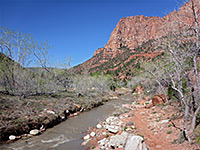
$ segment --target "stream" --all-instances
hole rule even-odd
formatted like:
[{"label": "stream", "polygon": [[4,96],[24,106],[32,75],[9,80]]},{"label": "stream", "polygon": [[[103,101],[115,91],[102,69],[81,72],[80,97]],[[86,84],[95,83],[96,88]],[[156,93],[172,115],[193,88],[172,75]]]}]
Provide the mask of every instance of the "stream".
[{"label": "stream", "polygon": [[127,94],[119,97],[119,100],[112,100],[108,102],[107,102],[103,105],[86,112],[81,113],[77,116],[69,118],[65,121],[57,125],[52,128],[47,129],[43,134],[27,139],[22,139],[15,142],[11,144],[5,144],[2,146],[0,146],[0,150],[84,150],[88,147],[86,146],[81,146],[82,141],[83,142],[82,138],[83,138],[85,132],[87,131],[88,127],[95,127],[99,122],[104,120],[109,116],[111,115],[119,109],[121,105],[126,103],[130,103],[130,100],[131,94]]}]

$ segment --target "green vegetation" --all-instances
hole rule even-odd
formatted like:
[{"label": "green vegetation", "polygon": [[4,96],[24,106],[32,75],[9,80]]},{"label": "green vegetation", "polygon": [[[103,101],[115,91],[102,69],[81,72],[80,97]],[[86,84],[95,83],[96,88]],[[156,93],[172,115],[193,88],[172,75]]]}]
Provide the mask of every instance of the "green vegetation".
[{"label": "green vegetation", "polygon": [[127,130],[127,126],[125,126],[124,129],[125,132]]},{"label": "green vegetation", "polygon": [[167,130],[167,134],[171,134],[172,132],[170,129],[168,132]]},{"label": "green vegetation", "polygon": [[168,127],[171,127],[172,125],[173,124],[169,124]]},{"label": "green vegetation", "polygon": [[144,135],[138,134],[137,135],[142,137],[144,140]]}]

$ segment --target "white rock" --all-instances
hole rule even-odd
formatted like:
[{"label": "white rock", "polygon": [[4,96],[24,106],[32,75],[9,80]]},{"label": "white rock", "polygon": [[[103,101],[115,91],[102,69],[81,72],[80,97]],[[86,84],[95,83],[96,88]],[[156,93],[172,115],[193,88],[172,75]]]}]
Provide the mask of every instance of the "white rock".
[{"label": "white rock", "polygon": [[114,121],[119,120],[119,118],[117,117],[112,116],[106,119],[106,123],[110,124]]},{"label": "white rock", "polygon": [[162,147],[161,145],[156,145],[157,150],[158,149]]},{"label": "white rock", "polygon": [[91,132],[90,135],[90,136],[94,137],[96,135],[95,132]]},{"label": "white rock", "polygon": [[16,138],[16,136],[12,135],[10,135],[9,138],[9,140],[15,140]]},{"label": "white rock", "polygon": [[169,120],[163,120],[159,122],[162,123],[160,124],[167,123],[169,122]]},{"label": "white rock", "polygon": [[47,113],[51,114],[55,114],[55,112],[50,110],[47,110]]},{"label": "white rock", "polygon": [[89,140],[90,136],[89,134],[83,137],[84,140]]},{"label": "white rock", "polygon": [[114,97],[111,97],[111,99],[116,100],[120,99],[116,96],[112,96]]},{"label": "white rock", "polygon": [[132,129],[130,128],[128,128],[124,131],[132,131]]},{"label": "white rock", "polygon": [[106,135],[106,132],[103,132],[102,135]]},{"label": "white rock", "polygon": [[132,129],[135,129],[135,126],[131,126]]},{"label": "white rock", "polygon": [[37,129],[32,130],[30,131],[30,135],[35,135],[39,134],[39,130]]},{"label": "white rock", "polygon": [[126,115],[123,117],[127,118],[130,116]]},{"label": "white rock", "polygon": [[126,132],[122,132],[122,134],[120,135],[115,135],[110,137],[110,141],[107,143],[109,146],[110,148],[112,146],[117,147],[122,146],[122,148],[125,144],[128,136],[128,133]]},{"label": "white rock", "polygon": [[142,141],[144,141],[142,137],[140,136],[133,136],[129,138],[126,144],[125,149],[126,150],[148,150],[146,144]]},{"label": "white rock", "polygon": [[85,141],[80,145],[84,146],[89,142],[87,141]]},{"label": "white rock", "polygon": [[123,124],[124,123],[120,120],[116,120],[114,121],[109,124],[114,125],[115,125],[119,126]]},{"label": "white rock", "polygon": [[43,124],[40,128],[41,131],[44,127],[44,126]]},{"label": "white rock", "polygon": [[158,133],[159,132],[154,132],[154,135],[157,135]]},{"label": "white rock", "polygon": [[121,119],[122,119],[125,117],[123,116],[118,117]]},{"label": "white rock", "polygon": [[123,145],[119,145],[118,148],[123,148]]},{"label": "white rock", "polygon": [[99,141],[98,140],[98,144],[101,146],[104,146],[106,142],[107,139],[105,138]]},{"label": "white rock", "polygon": [[107,126],[108,131],[112,133],[118,133],[120,130],[121,129],[117,126],[109,125],[111,126]]},{"label": "white rock", "polygon": [[102,125],[101,124],[97,124],[96,128],[97,126],[97,129],[101,129],[102,127]]}]

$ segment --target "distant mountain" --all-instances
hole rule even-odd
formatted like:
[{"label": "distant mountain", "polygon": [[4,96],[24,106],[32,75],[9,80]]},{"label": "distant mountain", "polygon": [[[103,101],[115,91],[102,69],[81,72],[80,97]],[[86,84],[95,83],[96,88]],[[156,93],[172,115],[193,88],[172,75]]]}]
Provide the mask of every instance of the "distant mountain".
[{"label": "distant mountain", "polygon": [[[114,72],[122,79],[126,77],[127,78],[128,71],[134,69],[135,65],[147,59],[149,60],[153,58],[161,55],[164,51],[159,45],[159,41],[158,39],[163,37],[167,35],[170,31],[175,30],[182,25],[177,24],[177,16],[179,16],[181,20],[191,24],[193,18],[186,18],[183,16],[188,15],[187,6],[191,4],[189,3],[183,5],[178,11],[174,11],[167,15],[163,17],[158,17],[154,16],[150,17],[146,17],[142,15],[133,17],[134,16],[125,17],[120,20],[111,34],[110,38],[107,44],[102,48],[97,49],[94,54],[92,58],[81,64],[73,68],[76,73],[86,73],[103,72],[105,73],[110,72]],[[119,72],[118,74],[115,72]],[[121,71],[114,71],[119,70]]]}]

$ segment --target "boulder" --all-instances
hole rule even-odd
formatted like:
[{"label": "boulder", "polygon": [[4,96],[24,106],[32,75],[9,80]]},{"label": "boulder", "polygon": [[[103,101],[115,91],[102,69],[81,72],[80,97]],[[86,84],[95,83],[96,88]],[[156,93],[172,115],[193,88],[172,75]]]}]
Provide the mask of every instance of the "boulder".
[{"label": "boulder", "polygon": [[128,133],[126,132],[122,132],[121,135],[115,135],[110,137],[110,141],[106,144],[110,147],[118,148],[122,146],[122,148],[125,144],[128,137]]},{"label": "boulder", "polygon": [[130,137],[127,141],[127,142],[125,146],[125,150],[148,150],[148,149],[145,143],[144,144],[144,139],[140,136],[134,136]]},{"label": "boulder", "polygon": [[[159,95],[155,95],[152,99],[152,103],[154,107],[155,106],[158,104],[162,104],[165,103],[166,99],[165,101],[165,95],[163,94]],[[167,98],[168,99],[169,99],[168,95]]]},{"label": "boulder", "polygon": [[110,124],[114,121],[118,121],[120,119],[118,117],[110,116],[112,117],[109,117],[106,119],[106,123],[109,124]]},{"label": "boulder", "polygon": [[84,140],[89,140],[90,136],[89,134],[83,137]]},{"label": "boulder", "polygon": [[90,135],[92,137],[94,137],[96,135],[95,132],[91,132]]},{"label": "boulder", "polygon": [[102,127],[102,125],[101,124],[97,124],[96,128],[97,126],[97,129],[101,129]]},{"label": "boulder", "polygon": [[47,113],[55,115],[54,114],[56,113],[54,111],[48,110],[47,109]]},{"label": "boulder", "polygon": [[161,124],[168,123],[170,121],[168,120],[164,120],[160,121]]},{"label": "boulder", "polygon": [[15,140],[16,138],[16,136],[12,135],[10,135],[9,138],[9,140]]},{"label": "boulder", "polygon": [[98,140],[98,144],[101,146],[104,146],[106,142],[107,139],[105,138],[99,141]]},{"label": "boulder", "polygon": [[112,116],[106,119],[106,123],[109,125],[117,125],[119,126],[124,123],[117,117]]},{"label": "boulder", "polygon": [[80,144],[83,146],[87,145],[88,141],[84,141],[84,142]]},{"label": "boulder", "polygon": [[39,134],[39,130],[37,129],[32,130],[30,131],[30,135],[35,135]]},{"label": "boulder", "polygon": [[119,132],[120,130],[121,129],[117,126],[111,125],[109,127],[109,125],[106,127],[108,131],[115,134]]}]

